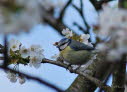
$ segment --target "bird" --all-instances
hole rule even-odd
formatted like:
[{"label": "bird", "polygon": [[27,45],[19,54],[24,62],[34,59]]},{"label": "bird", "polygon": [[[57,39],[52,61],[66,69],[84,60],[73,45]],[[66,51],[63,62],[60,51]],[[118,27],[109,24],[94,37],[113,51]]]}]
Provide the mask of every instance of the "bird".
[{"label": "bird", "polygon": [[81,65],[87,63],[90,59],[92,57],[95,55],[92,51],[96,49],[95,48],[91,46],[89,46],[85,44],[75,40],[68,38],[65,38],[61,39],[58,43],[57,41],[54,45],[58,48],[60,52],[59,56],[59,60],[62,60],[67,62],[71,64],[72,65]]}]

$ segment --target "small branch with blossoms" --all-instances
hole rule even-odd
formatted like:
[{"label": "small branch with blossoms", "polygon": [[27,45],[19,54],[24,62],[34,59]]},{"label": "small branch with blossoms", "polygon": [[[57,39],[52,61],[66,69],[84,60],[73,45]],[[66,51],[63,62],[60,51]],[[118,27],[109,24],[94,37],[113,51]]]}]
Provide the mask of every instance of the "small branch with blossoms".
[{"label": "small branch with blossoms", "polygon": [[[4,70],[7,74],[7,78],[12,82],[15,83],[18,79],[20,84],[24,84],[26,80],[26,79],[30,79],[38,82],[49,87],[50,88],[51,88],[57,91],[58,92],[63,92],[65,91],[52,84],[42,79],[28,75],[24,73],[20,72],[19,71],[17,68],[18,64],[28,65],[26,64],[29,63],[31,67],[32,65],[36,68],[38,68],[41,64],[41,62],[44,57],[43,53],[42,55],[43,50],[39,47],[41,46],[35,45],[37,46],[31,46],[31,48],[27,49],[23,46],[22,45],[19,41],[15,40],[14,39],[10,41],[11,43],[9,45],[9,51],[8,49],[8,45],[6,36],[5,35],[4,48],[4,59],[3,57],[4,62],[2,66],[0,66],[0,68]],[[9,68],[7,68],[9,67],[7,66],[11,64],[15,64],[14,68],[13,69]],[[9,57],[8,55],[9,53]],[[2,61],[2,58],[1,59]],[[29,62],[26,62],[27,61]]]},{"label": "small branch with blossoms", "polygon": [[12,79],[11,80],[11,82],[14,82],[18,80],[16,78],[15,80],[16,74],[20,75],[19,78],[19,83],[22,84],[25,82],[25,78],[29,80],[32,80],[44,85],[49,87],[50,88],[51,88],[57,91],[58,92],[63,92],[65,91],[59,88],[53,84],[50,83],[46,81],[41,78],[42,79],[35,77],[31,76],[27,74],[14,70],[7,67],[6,68],[1,66],[0,67],[0,68],[6,71],[12,71],[10,72],[9,73],[8,78]]},{"label": "small branch with blossoms", "polygon": [[[9,41],[9,49],[8,54],[9,52],[9,58],[11,58],[11,60],[9,64],[19,63],[20,64],[28,65],[28,63],[31,67],[32,66],[36,68],[39,68],[41,63],[41,61],[44,57],[43,52],[45,51],[40,47],[42,46],[36,45],[31,45],[31,47],[29,48],[27,48],[24,46],[17,40],[12,39],[12,40]],[[29,62],[26,62],[26,60],[29,60]]]}]

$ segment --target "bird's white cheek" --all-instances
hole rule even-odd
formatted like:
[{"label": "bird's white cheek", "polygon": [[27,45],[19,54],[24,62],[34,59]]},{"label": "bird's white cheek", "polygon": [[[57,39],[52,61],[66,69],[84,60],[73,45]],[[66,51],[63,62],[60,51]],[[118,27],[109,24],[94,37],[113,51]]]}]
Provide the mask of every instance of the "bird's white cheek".
[{"label": "bird's white cheek", "polygon": [[62,50],[66,48],[68,44],[67,44],[60,46],[61,51]]}]

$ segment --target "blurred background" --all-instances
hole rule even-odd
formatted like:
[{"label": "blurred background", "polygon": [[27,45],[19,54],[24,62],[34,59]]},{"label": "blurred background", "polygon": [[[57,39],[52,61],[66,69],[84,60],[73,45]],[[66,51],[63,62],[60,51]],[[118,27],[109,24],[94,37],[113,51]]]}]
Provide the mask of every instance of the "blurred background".
[{"label": "blurred background", "polygon": [[[13,35],[9,35],[9,39],[13,39],[12,38],[19,40],[24,46],[28,47],[34,44],[41,45],[44,50],[44,54],[46,58],[51,59],[53,58],[51,58],[54,54],[58,54],[59,53],[57,48],[53,46],[53,43],[60,40],[62,37],[59,33],[50,26],[46,24],[37,24],[37,25],[32,27],[28,33],[24,32],[22,32],[19,34]],[[40,68],[39,69],[35,69],[35,68],[29,66],[25,66],[20,64],[19,66],[19,70],[24,72],[44,79],[63,89],[67,89],[72,82],[73,82],[77,75],[77,74],[70,73],[69,71],[63,68],[59,67],[55,65],[49,64],[42,64]],[[1,91],[6,92],[55,92],[55,91],[34,81],[27,80],[23,85],[21,85],[17,82],[15,83],[11,83],[6,76],[8,75],[3,71],[1,69],[0,74],[0,87]],[[77,33],[80,34],[82,33],[77,27],[73,25],[73,22],[77,22],[81,25],[83,25],[83,23],[79,15],[75,9],[70,6],[69,6],[66,12],[64,19],[65,24],[69,26],[72,29],[76,30]],[[93,7],[90,3],[89,0],[84,0],[84,8],[85,14],[84,12],[87,21],[89,25],[93,25],[97,23],[98,15]],[[117,3],[117,1],[114,1],[109,4],[114,7]],[[0,38],[0,43],[3,44],[3,37],[4,37],[1,33]],[[74,0],[74,4],[78,6],[79,6],[79,0]],[[52,0],[51,4],[53,1],[54,3],[60,1],[58,0]],[[63,4],[67,2],[69,0],[62,0]],[[56,12],[55,16],[59,15],[57,14],[58,12]],[[91,30],[92,36],[95,36],[92,32]],[[110,78],[109,83],[110,85],[111,80]],[[94,42],[95,40],[93,39],[92,41]],[[57,11],[57,9],[55,10]]]}]

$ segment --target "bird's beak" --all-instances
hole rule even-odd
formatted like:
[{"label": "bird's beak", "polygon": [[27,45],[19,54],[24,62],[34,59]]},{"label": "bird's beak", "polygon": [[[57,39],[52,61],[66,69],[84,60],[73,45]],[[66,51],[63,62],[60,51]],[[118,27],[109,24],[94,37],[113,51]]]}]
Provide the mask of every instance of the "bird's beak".
[{"label": "bird's beak", "polygon": [[56,42],[52,45],[57,46],[58,46],[58,42]]}]

